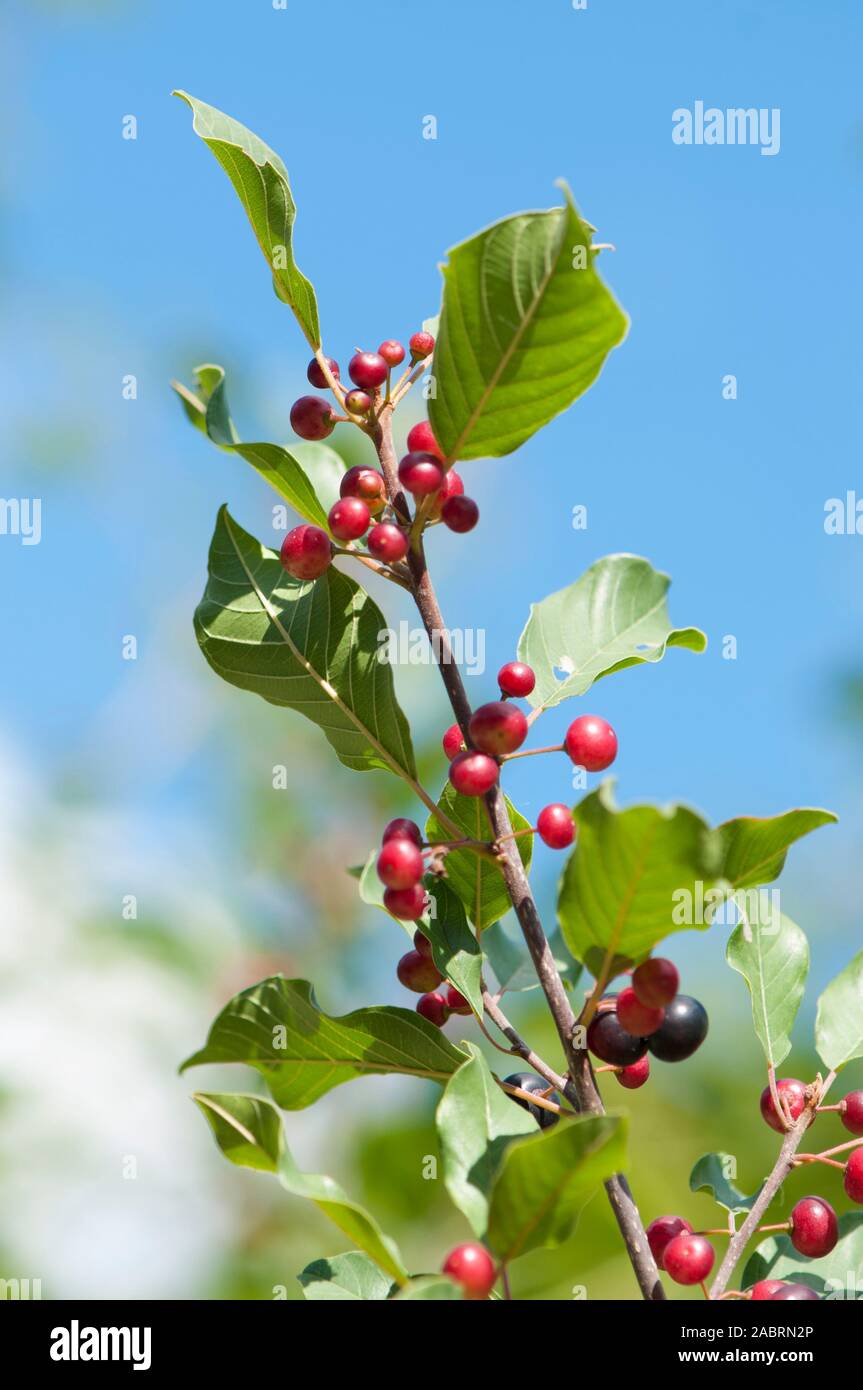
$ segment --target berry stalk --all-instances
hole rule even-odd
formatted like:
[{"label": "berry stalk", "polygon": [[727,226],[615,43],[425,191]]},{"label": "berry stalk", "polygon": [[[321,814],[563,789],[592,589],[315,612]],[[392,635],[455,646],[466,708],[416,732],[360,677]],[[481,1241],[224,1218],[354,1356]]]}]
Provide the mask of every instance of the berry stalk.
[{"label": "berry stalk", "polygon": [[743,1223],[730,1242],[710,1291],[711,1300],[720,1299],[750,1238],[757,1232],[763,1217],[786,1178],[794,1166],[794,1160],[804,1136],[815,1116],[815,1110],[829,1089],[835,1077],[835,1073],[830,1073],[792,1126],[785,1134],[777,1161],[762,1190]]},{"label": "berry stalk", "polygon": [[[587,1051],[576,1047],[572,1036],[577,1022],[546,938],[529,883],[516,846],[503,792],[498,781],[484,796],[494,839],[501,844],[500,866],[504,881],[560,1038],[569,1073],[564,1093],[575,1109],[584,1115],[605,1113],[594,1079]],[[468,748],[473,747],[468,732],[472,712],[460,673],[449,644],[446,628],[428,569],[421,535],[407,557],[415,600],[434,651],[451,706]],[[643,1296],[649,1300],[662,1300],[666,1297],[645,1231],[625,1175],[617,1174],[604,1184]],[[408,510],[398,475],[398,463],[392,436],[392,405],[383,406],[372,435],[391,502],[400,510]]]}]

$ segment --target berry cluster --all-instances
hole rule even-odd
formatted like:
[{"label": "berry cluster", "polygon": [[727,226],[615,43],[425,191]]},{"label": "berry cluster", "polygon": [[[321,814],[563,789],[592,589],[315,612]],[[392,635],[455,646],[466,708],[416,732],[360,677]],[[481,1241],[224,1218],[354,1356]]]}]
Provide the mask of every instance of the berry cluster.
[{"label": "berry cluster", "polygon": [[692,996],[678,994],[679,974],[671,960],[651,956],[632,972],[631,983],[618,993],[605,995],[588,1027],[587,1044],[592,1053],[610,1066],[621,1085],[628,1089],[637,1089],[647,1081],[650,1073],[648,1052],[665,1063],[687,1060],[700,1046],[708,1033],[708,1016],[702,1004]]},{"label": "berry cluster", "polygon": [[[322,528],[306,523],[291,530],[280,549],[283,566],[293,577],[307,582],[321,577],[336,553],[332,540],[353,546],[364,538],[368,556],[387,567],[405,559],[409,549],[411,522],[388,498],[384,476],[375,468],[355,466],[347,470],[340,487],[340,497],[328,515],[329,537]],[[328,437],[339,420],[350,421],[369,433],[373,432],[380,408],[393,402],[391,373],[406,357],[404,346],[395,340],[385,340],[375,352],[356,351],[347,368],[355,388],[339,394],[346,414],[339,414],[325,397],[306,395],[294,402],[290,414],[292,429],[305,440],[319,441]],[[414,425],[408,436],[408,452],[397,465],[400,486],[416,500],[419,521],[424,526],[442,523],[456,533],[466,533],[475,527],[480,515],[476,503],[464,494],[463,481],[453,468],[448,467],[428,421]],[[311,384],[321,389],[341,384],[339,364],[332,358],[311,360],[306,373]],[[434,336],[420,331],[410,338],[411,367],[428,358],[434,349]]]},{"label": "berry cluster", "polygon": [[[715,1253],[704,1232],[694,1232],[692,1226],[681,1216],[669,1215],[656,1218],[647,1228],[648,1242],[658,1267],[681,1285],[702,1284],[714,1267]],[[794,1249],[806,1258],[817,1259],[828,1255],[836,1246],[839,1236],[837,1215],[830,1203],[817,1196],[808,1196],[797,1201],[787,1222],[763,1229],[786,1231]],[[799,1120],[810,1101],[812,1089],[796,1078],[785,1078],[776,1083],[779,1108],[769,1085],[760,1096],[760,1111],[768,1126],[782,1133]],[[820,1155],[799,1156],[795,1163],[823,1160],[837,1166],[828,1155],[850,1147],[852,1151],[844,1167],[844,1189],[851,1201],[863,1205],[863,1146],[844,1145]],[[819,1294],[808,1285],[781,1280],[761,1280],[744,1292],[752,1300],[790,1301],[819,1299]],[[838,1105],[824,1108],[837,1111],[847,1130],[858,1138],[863,1137],[863,1090],[847,1094]],[[813,1109],[809,1124],[814,1123],[818,1109]]]}]

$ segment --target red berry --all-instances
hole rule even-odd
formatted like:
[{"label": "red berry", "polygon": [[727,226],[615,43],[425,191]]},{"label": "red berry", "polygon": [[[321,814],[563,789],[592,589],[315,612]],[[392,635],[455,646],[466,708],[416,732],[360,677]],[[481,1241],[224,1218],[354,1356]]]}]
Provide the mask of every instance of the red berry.
[{"label": "red berry", "polygon": [[293,405],[290,412],[290,423],[295,432],[305,440],[318,441],[327,438],[333,431],[335,424],[330,403],[322,397],[308,395],[299,398]]},{"label": "red berry", "polygon": [[418,331],[411,336],[409,343],[412,359],[417,360],[421,360],[429,356],[433,350],[435,345],[435,339],[430,333],[423,331]]},{"label": "red berry", "polygon": [[399,817],[392,820],[386,825],[382,835],[382,845],[395,838],[406,838],[412,841],[418,847],[422,847],[423,839],[419,826],[411,819]]},{"label": "red berry", "polygon": [[422,853],[412,841],[406,838],[392,838],[383,845],[377,861],[377,875],[387,888],[407,889],[420,882],[424,869]]},{"label": "red berry", "polygon": [[363,415],[368,414],[372,407],[373,402],[371,396],[365,391],[359,389],[355,389],[346,393],[345,400],[345,406],[348,411],[354,414]]},{"label": "red berry", "polygon": [[345,473],[340,484],[340,497],[357,497],[366,503],[372,515],[377,515],[386,505],[386,490],[383,476],[375,469],[357,464]]},{"label": "red berry", "polygon": [[[803,1112],[806,1098],[806,1084],[800,1080],[792,1078],[785,1078],[777,1081],[777,1090],[780,1096],[785,1098],[792,1120],[796,1121]],[[781,1116],[777,1112],[769,1085],[761,1092],[760,1109],[762,1117],[771,1128],[784,1135],[786,1128]]]},{"label": "red berry", "polygon": [[[313,358],[310,362],[307,369],[307,377],[310,383],[318,389],[328,389],[329,384],[317,359]],[[336,380],[340,379],[339,365],[337,361],[327,358],[326,360],[331,374]]]},{"label": "red berry", "polygon": [[303,524],[292,529],[284,538],[280,552],[281,563],[292,577],[302,580],[313,580],[319,577],[330,565],[332,558],[332,542],[322,529],[310,524]]},{"label": "red berry", "polygon": [[498,765],[490,756],[480,752],[466,751],[457,755],[450,764],[449,779],[455,790],[463,795],[472,797],[484,795],[497,782],[499,770]]},{"label": "red berry", "polygon": [[644,1085],[649,1078],[650,1070],[649,1058],[646,1054],[643,1058],[615,1073],[617,1081],[626,1089],[637,1089]]},{"label": "red berry", "polygon": [[538,815],[536,829],[544,843],[552,849],[562,849],[571,845],[575,837],[575,825],[571,810],[562,803],[553,803],[543,808]]},{"label": "red berry", "polygon": [[471,741],[479,751],[499,756],[514,752],[523,744],[528,732],[527,719],[519,708],[503,701],[492,701],[478,708],[473,714],[469,723],[469,733]]},{"label": "red berry", "polygon": [[863,1148],[859,1148],[851,1153],[846,1164],[844,1179],[844,1189],[850,1200],[857,1204],[863,1204]]},{"label": "red berry", "polygon": [[820,1296],[812,1287],[799,1283],[788,1283],[773,1293],[769,1301],[820,1301]]},{"label": "red berry", "polygon": [[596,716],[584,715],[579,717],[569,726],[565,738],[565,748],[573,762],[589,772],[597,772],[605,769],[613,762],[617,754],[618,742],[613,728],[604,720]]},{"label": "red berry", "polygon": [[434,1025],[441,1028],[449,1016],[444,996],[438,992],[431,992],[423,995],[416,1004],[416,1011]]},{"label": "red berry", "polygon": [[676,967],[670,960],[656,957],[645,960],[632,974],[632,986],[640,1002],[648,1007],[655,1008],[663,1007],[671,1002],[677,994],[679,985],[679,975]]},{"label": "red berry", "polygon": [[709,1275],[715,1261],[715,1253],[709,1241],[701,1235],[686,1233],[675,1236],[665,1249],[663,1258],[665,1270],[674,1281],[682,1285],[692,1285],[702,1283]]},{"label": "red berry", "polygon": [[442,741],[444,750],[448,759],[452,760],[455,756],[465,748],[464,738],[459,724],[453,724],[448,728],[443,737]]},{"label": "red berry", "polygon": [[430,453],[438,459],[442,459],[443,455],[433,433],[430,423],[425,420],[412,427],[407,436],[407,447],[409,451],[420,451]]},{"label": "red berry", "polygon": [[423,993],[434,990],[443,978],[432,961],[413,949],[400,958],[397,967],[397,975],[401,984],[414,992]]},{"label": "red berry", "polygon": [[768,1300],[777,1292],[786,1286],[784,1281],[767,1279],[759,1281],[752,1287],[750,1296],[753,1301],[764,1301]]},{"label": "red berry", "polygon": [[845,1129],[855,1136],[863,1136],[863,1089],[847,1094],[841,1104],[840,1116]]},{"label": "red berry", "polygon": [[364,535],[370,524],[370,512],[366,503],[355,497],[344,497],[334,504],[329,513],[328,520],[331,532],[338,539],[349,541],[358,539]]},{"label": "red berry", "polygon": [[444,481],[444,475],[439,462],[434,455],[421,452],[412,452],[405,455],[399,463],[398,472],[399,479],[405,489],[416,497],[425,497],[437,492]]},{"label": "red berry", "polygon": [[443,507],[450,497],[463,495],[464,491],[463,481],[455,469],[450,469],[444,476],[441,486],[434,500],[430,513],[432,519],[437,520],[441,518]]},{"label": "red berry", "polygon": [[471,531],[476,525],[479,519],[479,510],[477,505],[471,498],[461,495],[455,495],[448,498],[443,504],[441,510],[441,516],[444,523],[449,529],[457,533],[465,533]]},{"label": "red berry", "polygon": [[619,993],[617,1001],[617,1017],[625,1031],[636,1037],[647,1037],[656,1032],[662,1025],[665,1015],[664,1009],[651,1009],[642,1004],[631,986],[627,986]]},{"label": "red berry", "polygon": [[406,535],[393,523],[384,522],[376,524],[369,533],[367,543],[370,554],[377,559],[386,562],[393,562],[401,560],[407,554],[408,542]]},{"label": "red berry", "polygon": [[379,346],[378,355],[383,358],[386,363],[389,367],[394,367],[399,365],[405,358],[405,350],[402,344],[395,340],[386,340]]},{"label": "red berry", "polygon": [[468,1299],[475,1300],[486,1299],[493,1288],[496,1278],[496,1269],[491,1256],[485,1247],[476,1243],[466,1243],[457,1247],[449,1253],[442,1267],[442,1272],[461,1284]]},{"label": "red berry", "polygon": [[419,954],[429,959],[432,959],[432,948],[429,939],[418,929],[414,934],[413,940],[414,948]]},{"label": "red berry", "polygon": [[394,916],[401,920],[416,921],[422,917],[425,911],[426,897],[424,886],[420,883],[409,888],[403,889],[386,888],[383,897],[385,908]]},{"label": "red berry", "polygon": [[797,1202],[792,1210],[790,1218],[790,1236],[792,1245],[799,1253],[812,1258],[819,1258],[829,1253],[836,1245],[838,1238],[838,1225],[835,1211],[828,1203],[817,1197],[806,1197]]},{"label": "red berry", "polygon": [[467,1016],[473,1012],[471,1006],[465,997],[450,984],[447,989],[446,998],[447,1007],[452,1013]]},{"label": "red berry", "polygon": [[667,1215],[655,1219],[648,1225],[646,1233],[649,1246],[657,1265],[660,1270],[664,1269],[663,1256],[668,1245],[673,1239],[682,1234],[691,1234],[693,1228],[685,1219],[674,1215]]},{"label": "red berry", "polygon": [[505,695],[518,698],[528,696],[533,690],[535,686],[535,675],[531,667],[524,663],[517,661],[511,661],[502,666],[498,674],[498,682],[501,692]]},{"label": "red berry", "polygon": [[385,359],[379,353],[365,352],[357,352],[351,359],[348,366],[348,371],[352,381],[359,387],[365,389],[373,389],[379,386],[386,380],[388,369]]}]

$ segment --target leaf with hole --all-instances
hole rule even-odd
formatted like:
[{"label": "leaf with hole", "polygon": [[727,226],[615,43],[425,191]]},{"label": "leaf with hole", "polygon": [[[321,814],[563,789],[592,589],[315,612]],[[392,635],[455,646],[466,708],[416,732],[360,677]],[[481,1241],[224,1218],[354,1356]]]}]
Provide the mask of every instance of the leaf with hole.
[{"label": "leaf with hole", "polygon": [[850,1061],[863,1056],[863,950],[852,959],[849,964],[827,987],[819,998],[815,1026],[816,1044],[819,1055],[828,1069],[838,1071]]},{"label": "leaf with hole", "polygon": [[241,1063],[254,1067],[263,1077],[274,1101],[285,1110],[304,1109],[339,1084],[368,1075],[405,1074],[444,1083],[464,1061],[466,1054],[451,1044],[439,1029],[411,1010],[386,1006],[364,1008],[340,1017],[331,1017],[319,1010],[310,982],[275,975],[236,995],[213,1021],[205,1046],[182,1064],[181,1070],[205,1064]]},{"label": "leaf with hole", "polygon": [[448,1081],[436,1112],[444,1181],[451,1198],[465,1216],[478,1238],[484,1235],[488,1221],[489,1193],[508,1146],[516,1138],[537,1133],[537,1122],[502,1090],[478,1049],[468,1043],[469,1058]]},{"label": "leaf with hole", "polygon": [[383,1234],[374,1219],[361,1207],[350,1199],[336,1182],[327,1176],[300,1172],[290,1152],[278,1112],[270,1103],[258,1096],[229,1093],[196,1093],[192,1097],[207,1119],[220,1149],[232,1163],[275,1174],[289,1193],[311,1201],[391,1278],[401,1285],[406,1284],[409,1277],[395,1243]]},{"label": "leaf with hole", "polygon": [[310,283],[297,268],[293,254],[293,230],[296,212],[287,169],[279,156],[254,134],[237,121],[185,92],[179,90],[174,93],[189,105],[193,113],[193,129],[208,146],[230,179],[241,202],[272,274],[274,287],[279,298],[291,307],[308,342],[313,349],[320,347],[320,331],[315,293]]},{"label": "leaf with hole", "polygon": [[577,213],[567,189],[565,206],[507,217],[452,249],[445,269],[442,308],[433,366],[436,390],[429,403],[430,420],[437,439],[448,459],[463,460],[509,454],[592,385],[610,352],[625,336],[627,319],[596,271],[589,229]]},{"label": "leaf with hole", "polygon": [[729,965],[744,977],[751,995],[753,1024],[769,1066],[778,1067],[790,1051],[792,1029],[803,995],[809,967],[809,946],[804,932],[762,895],[758,921],[739,921],[728,941],[725,955]]},{"label": "leaf with hole", "polygon": [[297,710],[319,726],[345,766],[361,771],[382,768],[416,785],[416,771],[409,729],[395,696],[391,666],[378,660],[379,636],[387,621],[372,599],[350,578],[331,567],[313,583],[294,580],[284,571],[278,556],[241,528],[223,506],[219,513],[209,553],[209,579],[194,618],[197,638],[209,665],[224,679],[273,703]]},{"label": "leaf with hole", "polygon": [[668,576],[654,569],[647,560],[634,555],[617,554],[598,560],[577,581],[534,605],[518,643],[518,658],[533,667],[537,682],[528,699],[535,707],[550,708],[571,697],[583,695],[602,677],[631,666],[660,661],[671,646],[702,652],[707,644],[705,634],[696,628],[674,629],[670,623],[666,595],[671,582]]}]

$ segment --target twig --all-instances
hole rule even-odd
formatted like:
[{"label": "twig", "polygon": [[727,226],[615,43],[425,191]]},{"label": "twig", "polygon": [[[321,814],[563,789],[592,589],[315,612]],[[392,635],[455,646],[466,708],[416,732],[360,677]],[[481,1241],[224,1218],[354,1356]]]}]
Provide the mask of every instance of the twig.
[{"label": "twig", "polygon": [[[573,1034],[576,1021],[569,999],[557,970],[516,845],[511,839],[512,827],[501,787],[497,783],[484,798],[494,838],[502,843],[501,872],[555,1024],[571,1078],[563,1089],[567,1098],[579,1113],[601,1115],[605,1112],[595,1084],[588,1054],[576,1046]],[[453,658],[446,629],[425,560],[421,537],[417,547],[408,554],[416,602],[429,637],[438,639],[433,646],[450,702],[468,747],[472,746],[467,732],[471,711],[459,669]],[[644,1298],[659,1300],[666,1298],[647,1240],[645,1230],[625,1177],[618,1173],[604,1184]],[[404,503],[392,438],[391,407],[383,408],[373,436],[392,503]]]}]

